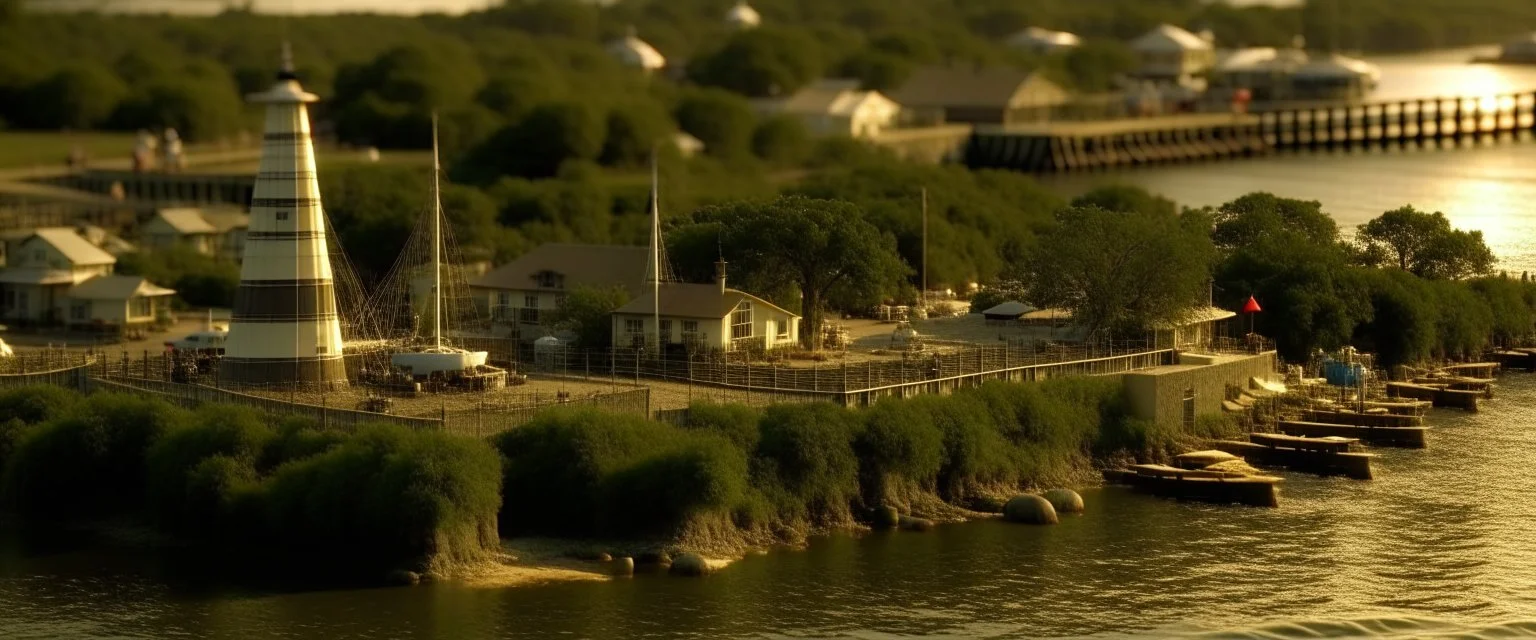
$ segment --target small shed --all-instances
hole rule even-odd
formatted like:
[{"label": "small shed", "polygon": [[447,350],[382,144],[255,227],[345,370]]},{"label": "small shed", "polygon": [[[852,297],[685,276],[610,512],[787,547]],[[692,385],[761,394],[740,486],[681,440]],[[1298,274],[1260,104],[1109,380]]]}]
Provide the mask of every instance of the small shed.
[{"label": "small shed", "polygon": [[1016,301],[1007,301],[987,309],[982,312],[985,320],[989,323],[1008,323],[1017,322],[1026,314],[1036,309],[1032,306]]}]

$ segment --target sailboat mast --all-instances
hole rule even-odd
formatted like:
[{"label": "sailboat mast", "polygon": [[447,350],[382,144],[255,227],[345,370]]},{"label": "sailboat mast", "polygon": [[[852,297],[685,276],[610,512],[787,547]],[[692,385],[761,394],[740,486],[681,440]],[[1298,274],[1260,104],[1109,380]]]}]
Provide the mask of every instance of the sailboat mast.
[{"label": "sailboat mast", "polygon": [[440,169],[437,114],[434,112],[432,116],[433,143],[433,269],[434,325],[433,329],[434,347],[442,348],[441,324],[442,308],[441,273],[441,212],[439,175]]},{"label": "sailboat mast", "polygon": [[927,307],[928,287],[927,257],[928,239],[928,218],[927,191],[925,186],[921,188],[922,224],[921,286],[922,288],[921,298],[925,311]]},{"label": "sailboat mast", "polygon": [[656,335],[656,347],[658,351],[662,348],[663,340],[659,318],[660,301],[659,297],[660,265],[660,245],[661,241],[659,219],[659,184],[656,149],[654,144],[651,153],[651,239],[650,254],[653,296],[653,324]]}]

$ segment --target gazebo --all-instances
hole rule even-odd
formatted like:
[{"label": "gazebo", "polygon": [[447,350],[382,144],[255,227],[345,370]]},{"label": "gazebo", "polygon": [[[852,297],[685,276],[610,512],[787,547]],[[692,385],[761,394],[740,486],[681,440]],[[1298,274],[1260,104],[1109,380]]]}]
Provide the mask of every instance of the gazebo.
[{"label": "gazebo", "polygon": [[1026,314],[1036,309],[1032,306],[1016,301],[1007,301],[982,311],[986,323],[1009,323],[1016,322]]}]

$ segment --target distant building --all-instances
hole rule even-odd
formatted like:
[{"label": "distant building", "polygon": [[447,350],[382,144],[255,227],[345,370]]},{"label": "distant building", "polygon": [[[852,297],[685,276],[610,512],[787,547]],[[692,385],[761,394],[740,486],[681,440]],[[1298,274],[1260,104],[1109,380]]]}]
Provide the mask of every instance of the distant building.
[{"label": "distant building", "polygon": [[486,305],[493,323],[511,327],[529,337],[536,338],[543,334],[530,330],[545,324],[549,313],[561,306],[567,293],[579,287],[605,288],[620,287],[634,297],[643,290],[649,255],[646,247],[547,243],[534,248],[518,258],[470,281],[471,292],[477,303]]},{"label": "distant building", "polygon": [[1299,49],[1279,49],[1264,47],[1237,50],[1224,56],[1208,73],[1210,90],[1221,95],[1246,88],[1254,101],[1323,100],[1350,100],[1362,98],[1376,87],[1380,71],[1373,65],[1361,60],[1335,54],[1309,55]]},{"label": "distant building", "polygon": [[761,18],[758,12],[754,9],[744,0],[739,0],[727,13],[725,19],[727,25],[744,30],[758,27],[761,23]]},{"label": "distant building", "polygon": [[693,157],[702,153],[706,150],[706,145],[696,137],[685,132],[679,131],[673,135],[673,142],[680,155],[686,158]]},{"label": "distant building", "polygon": [[668,61],[653,46],[638,37],[635,29],[630,26],[625,37],[612,41],[607,47],[608,52],[624,65],[640,69],[647,73],[656,72],[666,67]]},{"label": "distant building", "polygon": [[175,247],[184,247],[203,255],[236,261],[241,259],[250,222],[250,214],[236,210],[207,210],[196,208],[169,208],[160,210],[141,227],[142,242],[145,248],[151,250],[163,250]]},{"label": "distant building", "polygon": [[1530,33],[1508,41],[1503,44],[1497,61],[1502,62],[1526,64],[1536,64],[1536,33]]},{"label": "distant building", "polygon": [[1154,327],[1156,348],[1171,348],[1184,349],[1210,347],[1216,338],[1224,337],[1224,322],[1236,316],[1235,312],[1212,306],[1201,306],[1188,309],[1179,318]]},{"label": "distant building", "polygon": [[895,125],[901,112],[901,106],[877,91],[860,90],[858,79],[823,79],[804,88],[787,98],[779,100],[770,99],[757,102],[759,109],[766,114],[782,114],[792,116],[800,120],[812,134],[824,136],[838,135],[859,138],[874,137],[884,130]]},{"label": "distant building", "polygon": [[1214,45],[1209,35],[1205,37],[1199,36],[1177,26],[1162,24],[1131,42],[1130,47],[1138,57],[1139,65],[1136,75],[1147,80],[1185,85],[1196,84],[1200,75],[1213,66],[1216,61]]},{"label": "distant building", "polygon": [[914,122],[925,124],[960,123],[987,124],[1006,124],[1036,121],[1048,118],[1052,108],[1067,103],[1070,95],[1062,88],[1037,73],[1009,68],[936,67],[918,68],[903,86],[891,94],[891,98],[909,112]]},{"label": "distant building", "polygon": [[157,286],[141,277],[113,275],[116,258],[90,242],[73,229],[58,227],[38,229],[13,246],[4,269],[0,269],[0,319],[14,323],[120,330],[154,322],[174,291]]},{"label": "distant building", "polygon": [[[90,243],[115,257],[120,257],[125,254],[134,252],[138,250],[137,246],[99,226],[86,224],[77,227],[77,232]],[[0,266],[3,266],[3,261],[0,261]]]},{"label": "distant building", "polygon": [[1081,39],[1076,35],[1068,32],[1051,30],[1038,27],[1029,27],[1007,38],[1006,44],[1013,48],[1041,55],[1047,55],[1062,52],[1076,48],[1081,45]]},{"label": "distant building", "polygon": [[[655,295],[649,289],[613,313],[613,345],[644,347],[658,334],[664,348],[716,349],[724,351],[786,348],[798,345],[800,316],[750,294],[726,287],[723,264],[718,265],[716,282],[712,284],[665,283],[659,286],[660,306],[658,310]],[[659,335],[656,322],[659,315]]]}]

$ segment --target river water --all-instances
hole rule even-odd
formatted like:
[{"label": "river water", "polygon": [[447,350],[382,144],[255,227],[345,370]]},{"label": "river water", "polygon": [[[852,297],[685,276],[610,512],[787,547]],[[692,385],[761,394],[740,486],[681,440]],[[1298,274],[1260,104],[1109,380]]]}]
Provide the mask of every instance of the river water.
[{"label": "river water", "polygon": [[805,551],[785,550],[749,557],[714,575],[697,580],[657,574],[605,582],[560,583],[491,589],[444,583],[417,587],[283,592],[220,586],[156,557],[100,550],[0,551],[0,637],[141,638],[613,638],[922,638],[1089,636],[1288,638],[1348,635],[1408,637],[1453,633],[1485,638],[1536,633],[1536,466],[1529,463],[1536,439],[1536,376],[1512,373],[1480,414],[1436,410],[1430,448],[1422,450],[1379,449],[1374,482],[1286,474],[1279,509],[1210,506],[1153,498],[1115,487],[1084,491],[1088,511],[1049,528],[984,522],[944,525],[929,533],[893,532],[817,539]]},{"label": "river water", "polygon": [[[1283,154],[1257,159],[1115,170],[1042,178],[1045,183],[1071,196],[1103,184],[1139,185],[1188,206],[1215,206],[1252,191],[1268,191],[1281,196],[1320,201],[1346,232],[1386,211],[1411,203],[1420,210],[1443,211],[1456,227],[1481,230],[1500,261],[1499,268],[1515,272],[1536,270],[1536,143],[1528,135],[1522,142],[1488,142],[1453,148],[1400,149]],[[1450,51],[1377,60],[1383,74],[1375,98],[1383,100],[1412,99],[1439,96],[1469,98],[1536,90],[1536,66],[1468,65],[1470,58],[1495,52],[1488,49]]]}]

